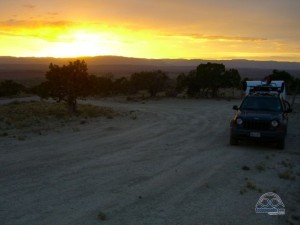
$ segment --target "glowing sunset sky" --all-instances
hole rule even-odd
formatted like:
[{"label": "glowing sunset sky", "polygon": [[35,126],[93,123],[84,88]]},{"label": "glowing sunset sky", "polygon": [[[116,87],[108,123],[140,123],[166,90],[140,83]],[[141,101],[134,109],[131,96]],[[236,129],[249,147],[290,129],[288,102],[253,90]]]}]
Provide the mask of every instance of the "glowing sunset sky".
[{"label": "glowing sunset sky", "polygon": [[144,58],[165,58],[242,59],[292,61],[300,62],[300,0],[153,0],[149,1],[143,0],[53,0],[49,1],[39,0],[0,0],[0,56],[46,56],[61,57],[107,55],[114,55]]}]

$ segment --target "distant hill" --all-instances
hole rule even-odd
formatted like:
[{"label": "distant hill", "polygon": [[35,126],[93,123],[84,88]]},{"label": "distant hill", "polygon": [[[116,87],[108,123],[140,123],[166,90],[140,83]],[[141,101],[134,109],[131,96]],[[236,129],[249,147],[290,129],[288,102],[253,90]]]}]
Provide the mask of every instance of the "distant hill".
[{"label": "distant hill", "polygon": [[[88,65],[89,73],[101,76],[109,73],[114,75],[115,77],[128,76],[135,72],[154,70],[158,70],[159,69],[167,72],[170,77],[174,77],[181,73],[187,73],[196,68],[199,64],[208,62],[221,63],[225,65],[227,69],[232,68],[238,69],[242,77],[257,78],[262,78],[271,73],[274,69],[288,71],[292,76],[300,77],[300,63],[292,62],[261,61],[241,60],[210,60],[194,59],[190,60],[184,59],[151,59],[131,58],[115,56],[98,56],[96,57],[86,57],[80,58],[85,60]],[[74,58],[55,58],[13,57],[0,57],[0,79],[29,79],[38,78],[40,79],[44,77],[50,63],[61,65],[69,62],[75,60]]]}]

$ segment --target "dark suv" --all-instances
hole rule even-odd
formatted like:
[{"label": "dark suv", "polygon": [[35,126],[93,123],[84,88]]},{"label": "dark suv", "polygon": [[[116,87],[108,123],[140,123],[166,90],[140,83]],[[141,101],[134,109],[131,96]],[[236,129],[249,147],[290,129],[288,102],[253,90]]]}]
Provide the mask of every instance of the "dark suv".
[{"label": "dark suv", "polygon": [[289,106],[288,102],[283,99],[280,94],[267,94],[255,93],[255,94],[246,96],[243,100],[240,106],[233,106],[233,109],[237,111],[234,116],[230,123],[230,145],[238,145],[239,140],[246,139],[258,140],[275,142],[280,149],[284,149],[285,143],[285,138],[287,131],[288,113],[292,111]]}]

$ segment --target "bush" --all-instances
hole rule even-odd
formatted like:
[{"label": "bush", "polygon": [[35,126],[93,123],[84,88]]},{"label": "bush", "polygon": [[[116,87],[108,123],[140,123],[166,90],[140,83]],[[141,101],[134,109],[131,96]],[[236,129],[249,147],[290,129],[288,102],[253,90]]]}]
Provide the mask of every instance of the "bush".
[{"label": "bush", "polygon": [[20,84],[11,80],[5,80],[0,83],[0,96],[4,97],[8,97],[15,96],[19,94],[26,89],[25,88],[22,84]]}]

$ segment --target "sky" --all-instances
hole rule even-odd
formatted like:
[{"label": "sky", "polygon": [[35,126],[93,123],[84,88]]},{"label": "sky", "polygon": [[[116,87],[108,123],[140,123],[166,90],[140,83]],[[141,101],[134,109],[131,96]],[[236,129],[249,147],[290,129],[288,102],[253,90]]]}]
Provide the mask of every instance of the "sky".
[{"label": "sky", "polygon": [[237,59],[285,61],[300,62],[300,0],[142,0],[50,0],[0,0],[0,56],[68,57],[107,55],[113,55],[142,58],[175,58],[198,59]]}]

